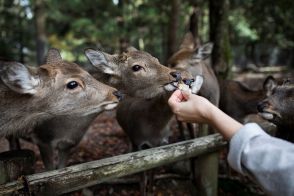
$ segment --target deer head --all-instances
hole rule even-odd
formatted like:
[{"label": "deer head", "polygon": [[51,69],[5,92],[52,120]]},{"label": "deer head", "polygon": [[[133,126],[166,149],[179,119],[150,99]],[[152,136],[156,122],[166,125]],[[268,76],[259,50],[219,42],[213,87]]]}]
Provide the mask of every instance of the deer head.
[{"label": "deer head", "polygon": [[152,56],[148,52],[140,51],[134,48],[130,48],[124,53],[119,55],[117,54],[111,55],[104,52],[99,51],[91,49],[86,49],[85,54],[89,60],[98,70],[93,75],[99,78],[104,78],[105,82],[110,85],[114,86],[127,94],[131,96],[145,98],[151,98],[162,94],[167,91],[171,91],[175,90],[178,82],[182,79],[180,73],[174,70],[164,66],[159,63],[158,59]]},{"label": "deer head", "polygon": [[277,125],[287,126],[291,126],[293,128],[294,124],[293,120],[294,120],[293,116],[294,108],[294,84],[293,80],[288,80],[284,81],[284,83],[279,85],[275,79],[271,77],[271,78],[266,79],[268,80],[264,83],[264,88],[266,89],[266,93],[267,97],[262,101],[258,104],[257,108],[260,113],[261,116]]},{"label": "deer head", "polygon": [[[46,64],[37,67],[29,67],[17,62],[1,62],[0,70],[1,76],[0,91],[1,101],[0,99],[1,121],[1,130],[6,128],[10,131],[9,129],[19,129],[22,125],[29,124],[33,117],[36,122],[39,117],[50,117],[58,115],[85,115],[107,109],[112,109],[118,104],[118,98],[114,95],[116,91],[115,89],[97,81],[87,72],[82,69],[76,64],[63,61],[59,52],[57,49],[50,49],[47,56]],[[11,122],[5,125],[6,121],[13,116],[16,121],[14,126]]]}]

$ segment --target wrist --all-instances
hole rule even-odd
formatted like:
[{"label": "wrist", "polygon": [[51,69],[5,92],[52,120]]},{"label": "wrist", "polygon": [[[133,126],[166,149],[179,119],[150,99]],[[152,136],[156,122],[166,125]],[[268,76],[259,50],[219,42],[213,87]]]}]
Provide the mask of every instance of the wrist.
[{"label": "wrist", "polygon": [[206,123],[210,124],[212,123],[216,113],[215,109],[217,108],[210,102],[209,102],[206,98],[204,103],[205,105],[204,118],[206,121]]}]

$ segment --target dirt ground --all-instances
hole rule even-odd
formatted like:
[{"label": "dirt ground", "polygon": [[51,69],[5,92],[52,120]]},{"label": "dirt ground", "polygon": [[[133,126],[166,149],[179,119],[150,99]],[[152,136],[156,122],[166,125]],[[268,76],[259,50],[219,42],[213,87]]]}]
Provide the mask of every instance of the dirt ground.
[{"label": "dirt ground", "polygon": [[[105,112],[97,117],[76,149],[73,150],[68,161],[68,166],[81,163],[105,158],[126,153],[128,152],[129,145],[127,137],[115,120],[115,111],[110,112]],[[115,195],[131,196],[129,195],[139,196],[140,194],[139,187],[140,175],[136,174],[124,178],[118,182],[105,183],[91,187],[90,188],[66,194],[64,195],[75,196],[87,196],[96,195],[98,196]],[[221,161],[220,162],[219,195],[263,195],[259,188],[246,178],[243,178],[235,174],[229,176],[224,168],[225,168],[225,152],[223,152],[220,157]],[[154,195],[161,196],[174,196],[179,195],[184,196],[195,195],[195,188],[188,176],[185,177],[176,177],[162,178],[155,181],[153,188]],[[35,152],[37,161],[35,167],[35,172],[40,172],[45,171],[43,164],[40,158],[39,150],[34,144],[21,140],[21,144],[22,148],[30,149]],[[174,120],[170,127],[174,134],[170,139],[173,143],[179,136],[177,125]],[[3,137],[0,141],[0,152],[8,150],[8,143]],[[157,177],[163,176],[167,170],[166,166],[161,168],[157,168],[155,173]]]}]

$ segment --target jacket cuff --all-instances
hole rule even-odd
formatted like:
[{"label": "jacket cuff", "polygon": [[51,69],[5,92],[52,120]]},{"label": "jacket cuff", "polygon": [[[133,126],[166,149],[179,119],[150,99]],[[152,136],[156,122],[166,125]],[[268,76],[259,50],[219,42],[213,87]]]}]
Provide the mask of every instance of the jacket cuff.
[{"label": "jacket cuff", "polygon": [[243,174],[247,173],[246,172],[246,168],[242,168],[242,152],[243,154],[245,148],[252,139],[258,136],[264,135],[263,136],[267,135],[268,136],[256,123],[249,123],[247,124],[246,124],[236,132],[233,136],[230,141],[229,148],[228,161],[230,166],[235,170]]}]

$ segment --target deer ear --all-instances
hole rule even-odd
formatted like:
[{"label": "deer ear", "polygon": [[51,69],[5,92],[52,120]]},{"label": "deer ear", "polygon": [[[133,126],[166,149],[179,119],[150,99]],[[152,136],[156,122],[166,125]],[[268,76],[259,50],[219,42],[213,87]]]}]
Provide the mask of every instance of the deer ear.
[{"label": "deer ear", "polygon": [[213,43],[208,42],[208,43],[205,44],[199,47],[196,51],[196,53],[195,58],[198,59],[203,60],[207,58],[211,55],[213,48]]},{"label": "deer ear", "polygon": [[289,85],[293,84],[293,82],[292,78],[288,78],[284,79],[284,80],[282,84],[283,85]]},{"label": "deer ear", "polygon": [[1,78],[5,85],[9,87],[12,90],[19,93],[24,94],[35,94],[37,91],[37,87],[39,86],[40,82],[38,77],[30,73],[30,70],[24,65],[20,63],[15,62],[11,62],[13,63],[6,64],[2,70],[1,71]]},{"label": "deer ear", "polygon": [[187,32],[189,33],[186,33],[180,46],[180,49],[184,49],[185,48],[190,49],[194,49],[196,47],[196,43],[195,42],[194,37],[191,32]]},{"label": "deer ear", "polygon": [[48,51],[46,59],[46,64],[54,64],[62,62],[62,58],[60,53],[58,49],[54,48],[50,48]]},{"label": "deer ear", "polygon": [[263,87],[266,92],[267,96],[268,96],[270,95],[272,90],[277,86],[277,82],[276,81],[273,77],[274,76],[268,76],[265,80],[263,84]]},{"label": "deer ear", "polygon": [[100,51],[98,51],[90,48],[85,50],[85,54],[86,56],[93,66],[94,66],[104,73],[112,75],[114,75],[115,72],[114,71],[115,69],[107,59],[106,54]]},{"label": "deer ear", "polygon": [[129,47],[125,50],[128,52],[134,52],[139,50],[132,46]]}]

